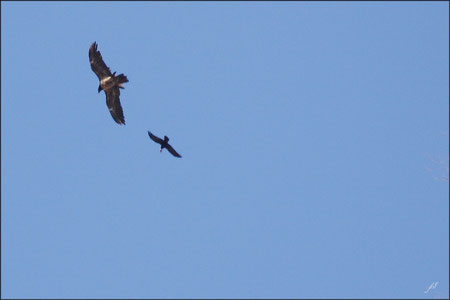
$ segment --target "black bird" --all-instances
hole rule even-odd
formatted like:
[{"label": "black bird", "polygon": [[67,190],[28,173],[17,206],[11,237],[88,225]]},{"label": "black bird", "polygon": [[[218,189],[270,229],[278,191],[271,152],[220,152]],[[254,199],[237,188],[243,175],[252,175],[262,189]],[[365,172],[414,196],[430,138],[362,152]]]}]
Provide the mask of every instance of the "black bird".
[{"label": "black bird", "polygon": [[106,97],[106,103],[108,108],[114,121],[120,125],[125,125],[125,122],[123,112],[119,98],[120,94],[119,88],[123,90],[123,83],[129,82],[127,78],[124,74],[120,74],[116,76],[116,72],[112,73],[103,60],[100,51],[97,50],[97,43],[95,42],[89,47],[89,57],[91,68],[96,75],[99,79],[99,83],[98,92],[104,90]]},{"label": "black bird", "polygon": [[152,134],[149,130],[148,133],[148,134],[151,139],[155,142],[161,145],[160,149],[160,153],[165,147],[173,156],[181,158],[181,154],[180,156],[173,148],[169,143],[168,145],[169,138],[166,136],[164,136],[164,140],[161,139]]}]

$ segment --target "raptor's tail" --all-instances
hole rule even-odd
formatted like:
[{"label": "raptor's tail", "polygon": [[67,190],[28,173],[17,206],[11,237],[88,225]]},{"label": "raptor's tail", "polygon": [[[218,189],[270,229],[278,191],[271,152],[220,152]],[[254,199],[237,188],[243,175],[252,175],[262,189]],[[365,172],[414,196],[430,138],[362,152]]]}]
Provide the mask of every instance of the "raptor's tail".
[{"label": "raptor's tail", "polygon": [[128,81],[127,77],[123,74],[119,74],[116,78],[119,80],[117,81],[118,83],[119,88],[123,89],[124,87],[123,88],[123,83],[129,82]]}]

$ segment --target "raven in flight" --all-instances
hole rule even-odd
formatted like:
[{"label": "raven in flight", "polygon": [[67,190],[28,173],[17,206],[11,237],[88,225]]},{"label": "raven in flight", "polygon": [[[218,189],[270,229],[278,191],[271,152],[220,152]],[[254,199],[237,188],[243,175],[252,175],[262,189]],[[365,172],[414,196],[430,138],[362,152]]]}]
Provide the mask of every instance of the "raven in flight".
[{"label": "raven in flight", "polygon": [[161,139],[152,134],[149,130],[148,133],[148,134],[151,139],[155,142],[161,145],[160,149],[160,153],[165,147],[173,156],[181,158],[181,154],[180,156],[173,148],[169,143],[168,145],[169,138],[166,136],[164,136],[164,140]]}]

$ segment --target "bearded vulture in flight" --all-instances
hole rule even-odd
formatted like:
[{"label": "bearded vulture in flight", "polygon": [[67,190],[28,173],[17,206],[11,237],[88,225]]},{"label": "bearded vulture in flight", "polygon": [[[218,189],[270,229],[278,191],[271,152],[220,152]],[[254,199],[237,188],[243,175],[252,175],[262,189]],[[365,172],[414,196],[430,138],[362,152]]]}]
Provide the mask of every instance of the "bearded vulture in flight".
[{"label": "bearded vulture in flight", "polygon": [[169,143],[168,145],[169,138],[166,136],[164,136],[164,140],[161,139],[152,134],[149,130],[148,133],[148,134],[151,139],[155,142],[161,145],[160,148],[160,153],[165,147],[173,156],[181,158],[181,154],[180,156],[173,148]]},{"label": "bearded vulture in flight", "polygon": [[116,72],[112,73],[103,60],[100,51],[97,50],[97,43],[95,42],[89,47],[89,55],[90,65],[93,71],[99,79],[99,83],[98,92],[102,90],[106,93],[106,103],[109,110],[114,121],[120,125],[125,125],[125,121],[119,97],[120,96],[120,92],[119,88],[123,89],[123,83],[129,82],[128,81],[127,77],[123,74],[116,76]]}]

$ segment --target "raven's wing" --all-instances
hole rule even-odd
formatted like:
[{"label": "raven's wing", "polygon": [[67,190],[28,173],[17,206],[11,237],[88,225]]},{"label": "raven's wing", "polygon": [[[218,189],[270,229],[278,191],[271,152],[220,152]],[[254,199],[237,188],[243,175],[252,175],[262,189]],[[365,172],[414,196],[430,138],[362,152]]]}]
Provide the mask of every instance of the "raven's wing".
[{"label": "raven's wing", "polygon": [[95,42],[90,46],[89,51],[89,57],[91,68],[100,80],[105,77],[111,76],[112,74],[109,68],[107,67],[102,58],[100,51],[97,50],[97,43]]},{"label": "raven's wing", "polygon": [[159,138],[154,135],[149,131],[148,130],[148,134],[151,139],[155,142],[159,144],[162,144],[163,142],[163,140]]},{"label": "raven's wing", "polygon": [[115,86],[115,87],[109,89],[105,91],[106,97],[106,103],[109,110],[113,119],[120,125],[125,125],[125,121],[119,97],[120,96],[120,92],[119,87]]},{"label": "raven's wing", "polygon": [[169,143],[166,147],[167,149],[172,155],[176,157],[180,157],[181,159],[181,155],[178,154]]}]

